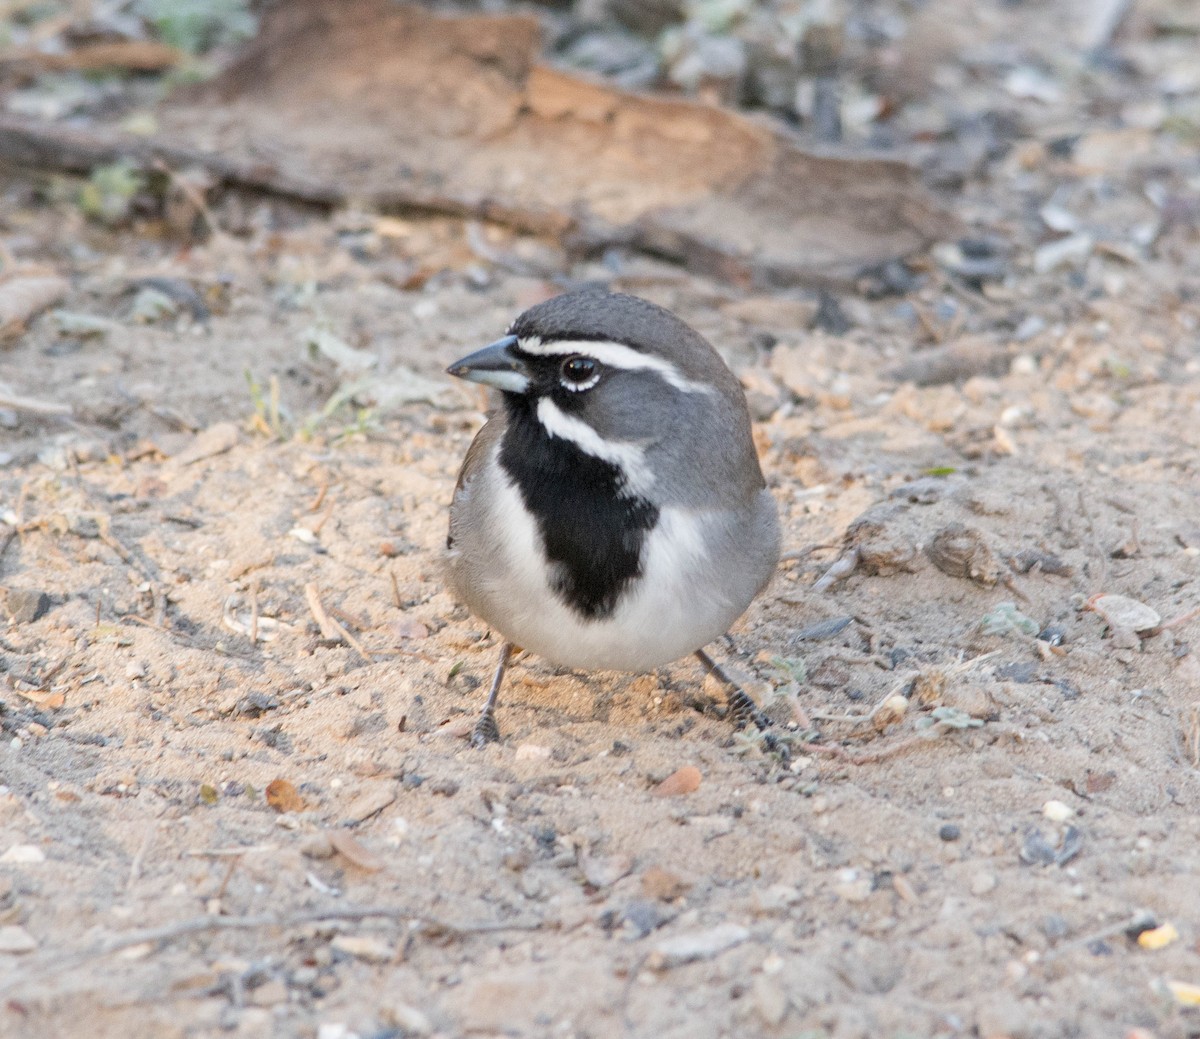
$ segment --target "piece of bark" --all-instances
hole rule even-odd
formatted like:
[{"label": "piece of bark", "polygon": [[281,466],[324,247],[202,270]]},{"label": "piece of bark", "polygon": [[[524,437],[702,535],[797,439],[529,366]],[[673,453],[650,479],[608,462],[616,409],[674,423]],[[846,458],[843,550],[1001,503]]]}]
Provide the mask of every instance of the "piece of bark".
[{"label": "piece of bark", "polygon": [[259,35],[223,74],[157,109],[161,132],[151,141],[123,138],[111,129],[82,133],[35,127],[0,117],[0,158],[78,170],[123,156],[205,168],[225,185],[264,189],[329,207],[353,203],[388,212],[430,212],[483,219],[527,231],[555,234],[580,253],[620,244],[669,257],[692,269],[749,285],[795,284],[849,285],[861,268],[913,252],[954,233],[951,220],[932,204],[912,167],[900,161],[840,153],[807,153],[780,125],[689,100],[636,94],[537,63],[537,22],[526,16],[449,16],[384,0],[296,0],[269,8]]}]

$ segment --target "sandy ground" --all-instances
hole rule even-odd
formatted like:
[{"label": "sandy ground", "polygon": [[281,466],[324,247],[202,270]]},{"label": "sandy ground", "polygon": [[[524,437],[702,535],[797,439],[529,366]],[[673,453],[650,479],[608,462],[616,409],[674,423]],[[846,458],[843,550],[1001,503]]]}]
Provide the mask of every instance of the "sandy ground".
[{"label": "sandy ground", "polygon": [[[1169,227],[1147,260],[1114,248],[1066,266],[1031,263],[1037,239],[1021,192],[1048,197],[1057,159],[1026,148],[1014,184],[967,188],[955,202],[966,223],[1005,227],[1012,271],[982,294],[928,265],[905,299],[844,297],[849,332],[807,331],[816,303],[804,294],[750,295],[634,257],[611,266],[570,264],[549,245],[494,234],[487,250],[460,225],[242,207],[238,233],[188,247],[143,232],[107,233],[15,180],[4,185],[0,243],[15,263],[69,278],[65,299],[0,348],[0,380],[21,395],[73,406],[74,419],[0,408],[0,577],[8,619],[0,638],[0,1034],[15,1036],[436,1036],[1125,1037],[1200,1036],[1200,946],[1200,666],[1193,651],[1200,594],[1200,365],[1194,224]],[[748,386],[765,470],[784,519],[786,561],[729,641],[713,647],[793,738],[788,762],[729,726],[717,691],[686,661],[647,677],[559,672],[530,657],[517,662],[499,714],[504,742],[477,752],[463,738],[494,662],[497,639],[447,596],[438,567],[457,464],[483,418],[484,398],[440,374],[449,361],[495,338],[525,305],[588,278],[663,302],[711,338]],[[656,785],[688,765],[700,771],[699,788],[667,797]],[[503,256],[534,257],[560,280],[514,274]],[[1135,178],[1124,183],[1125,225],[1146,205]],[[325,406],[350,386],[359,402],[393,395],[385,407]],[[147,278],[166,278],[183,306],[146,294]],[[1131,619],[1129,599],[1159,616]]]}]

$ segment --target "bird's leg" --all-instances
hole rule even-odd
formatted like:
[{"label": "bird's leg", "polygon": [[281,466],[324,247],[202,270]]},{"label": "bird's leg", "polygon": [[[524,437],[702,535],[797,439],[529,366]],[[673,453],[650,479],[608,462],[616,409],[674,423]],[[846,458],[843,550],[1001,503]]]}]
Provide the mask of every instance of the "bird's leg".
[{"label": "bird's leg", "polygon": [[514,647],[512,643],[506,642],[502,645],[499,660],[494,675],[487,699],[480,716],[472,731],[470,740],[473,747],[480,748],[491,742],[499,742],[500,735],[494,712],[499,693]]},{"label": "bird's leg", "polygon": [[702,649],[697,649],[694,654],[706,671],[711,674],[726,687],[729,715],[738,729],[742,729],[752,723],[762,732],[773,726],[771,722],[755,703],[725,671],[722,666],[715,661]]}]

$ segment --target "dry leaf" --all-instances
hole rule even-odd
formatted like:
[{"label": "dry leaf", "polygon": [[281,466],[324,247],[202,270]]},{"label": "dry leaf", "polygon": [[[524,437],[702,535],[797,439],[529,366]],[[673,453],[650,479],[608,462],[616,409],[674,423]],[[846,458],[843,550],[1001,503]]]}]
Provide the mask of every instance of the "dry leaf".
[{"label": "dry leaf", "polygon": [[659,867],[651,867],[643,873],[641,880],[642,891],[649,898],[667,902],[681,896],[689,889],[691,885],[675,874]]},{"label": "dry leaf", "polygon": [[20,332],[28,321],[63,297],[70,287],[66,280],[56,275],[40,276],[17,276],[0,283],[0,337],[6,337]]},{"label": "dry leaf", "polygon": [[383,869],[385,865],[384,860],[366,847],[363,843],[345,830],[326,830],[325,834],[333,848],[341,855],[354,865],[368,872],[377,872]]},{"label": "dry leaf", "polygon": [[306,806],[305,802],[294,785],[285,779],[275,779],[268,784],[265,791],[265,797],[268,804],[278,812],[282,813],[303,811]]},{"label": "dry leaf", "polygon": [[65,704],[65,693],[39,690],[29,690],[13,689],[17,694],[41,708],[48,709],[59,709]]},{"label": "dry leaf", "polygon": [[688,765],[681,768],[667,777],[649,791],[653,796],[662,797],[669,797],[690,794],[697,790],[701,784],[702,775],[696,767]]}]

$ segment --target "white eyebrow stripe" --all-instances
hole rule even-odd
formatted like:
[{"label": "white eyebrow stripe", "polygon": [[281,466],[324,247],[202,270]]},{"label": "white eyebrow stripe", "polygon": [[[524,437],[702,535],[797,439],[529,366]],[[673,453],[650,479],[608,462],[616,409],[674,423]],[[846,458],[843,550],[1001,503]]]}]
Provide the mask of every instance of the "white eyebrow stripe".
[{"label": "white eyebrow stripe", "polygon": [[536,413],[539,422],[549,435],[569,441],[585,453],[614,465],[621,474],[623,492],[643,496],[656,481],[646,462],[644,450],[635,443],[619,441],[614,442],[605,440],[587,423],[565,413],[547,396],[538,401]]},{"label": "white eyebrow stripe", "polygon": [[533,336],[518,340],[517,347],[527,353],[540,356],[548,356],[580,354],[590,357],[610,367],[626,370],[648,370],[657,373],[671,386],[685,393],[712,393],[713,387],[685,378],[674,365],[664,359],[647,355],[626,345],[609,341],[571,340],[553,340],[545,343],[540,337]]}]

